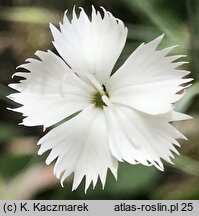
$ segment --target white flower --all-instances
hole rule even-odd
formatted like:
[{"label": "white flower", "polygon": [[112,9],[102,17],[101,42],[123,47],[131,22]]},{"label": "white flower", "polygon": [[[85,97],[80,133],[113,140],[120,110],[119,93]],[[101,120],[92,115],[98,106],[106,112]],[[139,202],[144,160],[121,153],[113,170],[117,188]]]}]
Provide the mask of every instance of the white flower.
[{"label": "white flower", "polygon": [[[170,163],[173,157],[173,152],[178,153],[175,146],[179,146],[177,138],[187,139],[169,123],[173,121],[189,119],[189,116],[173,111],[173,104],[182,97],[186,84],[192,80],[184,77],[190,72],[176,68],[186,62],[175,61],[183,55],[167,56],[174,46],[161,50],[156,49],[163,37],[163,35],[146,44],[141,44],[115,73],[111,72],[124,46],[127,35],[127,29],[121,20],[117,19],[103,8],[103,15],[92,7],[92,16],[90,20],[82,8],[78,17],[73,10],[72,21],[68,20],[67,14],[65,14],[62,25],[60,22],[60,31],[50,24],[50,28],[54,38],[53,44],[62,58],[49,51],[45,52],[37,51],[35,55],[39,57],[39,60],[30,58],[27,62],[19,67],[26,69],[31,72],[17,72],[13,75],[26,78],[19,83],[9,85],[18,92],[8,97],[24,106],[12,110],[23,113],[25,117],[22,124],[29,126],[43,125],[44,128],[60,123],[42,138],[38,143],[40,145],[39,154],[52,149],[46,161],[47,165],[57,158],[54,169],[55,175],[63,181],[74,172],[73,190],[77,188],[85,175],[86,177],[85,192],[91,183],[95,186],[99,177],[104,187],[108,167],[117,178],[118,161],[126,161],[131,164],[153,165],[163,171],[162,159]],[[63,120],[70,116],[70,120],[64,121]]]}]

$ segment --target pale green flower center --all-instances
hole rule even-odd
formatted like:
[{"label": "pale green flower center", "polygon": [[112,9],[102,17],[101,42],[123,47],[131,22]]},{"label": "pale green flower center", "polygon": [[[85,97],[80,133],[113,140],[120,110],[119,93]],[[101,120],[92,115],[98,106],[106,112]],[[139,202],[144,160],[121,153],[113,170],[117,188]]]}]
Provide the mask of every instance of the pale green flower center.
[{"label": "pale green flower center", "polygon": [[103,109],[103,106],[107,106],[102,99],[102,96],[105,95],[108,97],[109,97],[108,91],[107,91],[105,86],[103,84],[102,86],[103,88],[103,92],[101,93],[97,91],[98,92],[95,92],[92,98],[92,102],[95,106],[97,108]]}]

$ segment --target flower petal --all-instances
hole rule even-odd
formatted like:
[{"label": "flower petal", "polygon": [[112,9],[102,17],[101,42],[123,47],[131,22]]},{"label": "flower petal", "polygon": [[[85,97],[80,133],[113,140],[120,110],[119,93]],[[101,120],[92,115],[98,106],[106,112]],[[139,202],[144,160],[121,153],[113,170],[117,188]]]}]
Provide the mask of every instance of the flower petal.
[{"label": "flower petal", "polygon": [[109,168],[113,173],[115,177],[117,174],[117,160],[111,155],[110,150],[108,144],[108,139],[106,123],[104,115],[103,110],[97,109],[92,105],[85,109],[79,114],[70,120],[53,129],[38,142],[42,145],[38,153],[41,154],[49,149],[53,149],[52,150],[46,161],[48,164],[58,157],[54,169],[55,175],[59,178],[63,172],[61,180],[62,183],[73,171],[74,174],[73,190],[76,189],[81,182],[84,176],[86,176],[85,192],[88,188],[92,181],[94,188],[97,182],[98,176],[101,180],[103,187],[105,183],[107,170]]},{"label": "flower petal", "polygon": [[188,71],[180,70],[176,68],[186,62],[172,62],[181,56],[166,56],[175,46],[171,47],[161,50],[155,50],[162,39],[162,35],[149,43],[145,44],[141,44],[131,55],[117,72],[111,76],[109,83],[107,84],[107,88],[112,102],[119,103],[133,108],[146,113],[155,115],[164,113],[169,112],[172,108],[172,103],[178,101],[182,96],[182,94],[176,94],[185,88],[185,83],[189,82],[193,79],[181,79],[189,73]]},{"label": "flower petal", "polygon": [[109,12],[103,9],[103,18],[99,11],[96,11],[94,7],[92,7],[92,16],[90,21],[82,7],[78,18],[74,8],[73,15],[71,22],[67,19],[67,15],[66,13],[63,20],[63,24],[60,23],[60,31],[51,24],[50,23],[50,28],[54,38],[53,44],[59,53],[62,57],[70,66],[81,78],[86,79],[84,74],[89,73],[94,74],[96,78],[101,84],[106,82],[111,73],[112,69],[120,54],[124,46],[126,40],[127,34],[127,29],[121,20],[117,19]]},{"label": "flower petal", "polygon": [[178,138],[185,139],[187,138],[174,128],[169,122],[178,119],[178,120],[187,118],[187,116],[180,116],[174,112],[162,115],[157,115],[155,116],[147,114],[119,105],[115,105],[111,107],[104,107],[107,122],[108,126],[109,139],[109,143],[112,154],[120,161],[124,160],[132,164],[140,163],[144,165],[155,165],[158,169],[163,170],[163,165],[161,161],[161,158],[165,160],[170,163],[172,163],[171,158],[174,158],[172,151],[178,154],[178,152],[174,146],[175,145],[180,146],[176,140]]},{"label": "flower petal", "polygon": [[44,127],[48,127],[81,110],[90,105],[91,97],[95,89],[84,82],[76,75],[72,72],[71,72],[69,67],[63,62],[63,60],[51,52],[43,52],[39,51],[35,54],[42,60],[28,59],[29,63],[24,64],[19,67],[24,68],[30,71],[30,73],[24,72],[18,72],[13,75],[27,78],[19,83],[13,84],[8,85],[21,93],[15,93],[10,95],[9,98],[24,106],[12,110],[23,113],[24,116],[28,116],[23,120],[23,124],[29,126],[40,125],[44,125]]}]

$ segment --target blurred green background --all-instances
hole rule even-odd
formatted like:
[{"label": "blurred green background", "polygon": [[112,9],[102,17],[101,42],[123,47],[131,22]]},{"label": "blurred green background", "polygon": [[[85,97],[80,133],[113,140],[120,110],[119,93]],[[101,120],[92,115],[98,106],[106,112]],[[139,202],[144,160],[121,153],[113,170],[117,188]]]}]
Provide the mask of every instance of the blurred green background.
[{"label": "blurred green background", "polygon": [[[0,0],[0,146],[0,199],[199,199],[199,93],[199,0],[175,0],[171,1],[161,0],[79,0],[70,1],[64,0],[49,1],[35,0]],[[22,119],[21,114],[11,112],[5,107],[16,107],[14,103],[5,97],[13,91],[6,86],[11,82],[11,77],[17,65],[23,63],[26,58],[33,57],[36,50],[45,50],[50,49],[55,51],[51,43],[52,37],[49,30],[48,23],[57,24],[61,20],[66,9],[72,10],[74,4],[83,7],[90,14],[92,4],[97,8],[103,6],[117,17],[124,21],[129,30],[127,43],[120,59],[117,64],[121,65],[131,52],[143,41],[149,41],[165,32],[165,37],[160,47],[175,45],[181,45],[172,53],[179,54],[188,54],[187,60],[191,63],[184,68],[193,72],[189,75],[195,79],[193,84],[188,90],[185,96],[176,106],[176,110],[191,114],[194,120],[178,122],[175,126],[188,137],[189,142],[181,142],[182,146],[180,150],[181,155],[176,157],[174,166],[165,163],[165,172],[161,172],[152,167],[146,167],[138,165],[132,166],[122,162],[119,167],[118,182],[113,177],[109,172],[104,192],[98,182],[96,190],[90,189],[85,195],[82,183],[77,191],[71,192],[72,178],[68,179],[63,189],[53,174],[53,165],[46,166],[44,162],[47,155],[37,156],[37,140],[43,135],[41,127],[32,127],[17,126]]]}]

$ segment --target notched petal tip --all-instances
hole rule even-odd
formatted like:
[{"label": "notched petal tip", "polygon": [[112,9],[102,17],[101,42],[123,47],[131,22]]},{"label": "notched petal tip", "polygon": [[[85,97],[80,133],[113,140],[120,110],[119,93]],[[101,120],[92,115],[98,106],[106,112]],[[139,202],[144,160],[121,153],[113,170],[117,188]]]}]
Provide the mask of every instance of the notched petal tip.
[{"label": "notched petal tip", "polygon": [[[13,83],[10,83],[12,84],[8,84],[8,88],[9,87],[13,89],[15,89],[15,85],[17,84]],[[9,96],[5,96],[8,97],[9,99]]]},{"label": "notched petal tip", "polygon": [[51,165],[49,164],[53,161],[48,157],[50,156],[48,156],[45,162],[46,164],[47,165]]},{"label": "notched petal tip", "polygon": [[174,165],[174,162],[170,159],[174,159],[174,158],[173,154],[172,156],[168,157],[165,161],[173,165]]},{"label": "notched petal tip", "polygon": [[47,128],[48,127],[43,126],[43,132],[45,132]]},{"label": "notched petal tip", "polygon": [[67,8],[64,12],[64,16],[67,16],[68,11]]},{"label": "notched petal tip", "polygon": [[25,63],[20,65],[16,67],[16,71],[17,70],[20,68],[25,68],[26,70],[26,65],[31,64],[28,62]]},{"label": "notched petal tip", "polygon": [[96,12],[96,10],[93,4],[91,5],[92,11],[93,12],[97,13]]},{"label": "notched petal tip", "polygon": [[49,27],[53,35],[54,31],[55,33],[60,31],[51,23],[49,23]]},{"label": "notched petal tip", "polygon": [[[179,156],[180,154],[176,148],[174,146],[171,150],[172,152]],[[174,156],[173,157],[174,159]]]},{"label": "notched petal tip", "polygon": [[168,120],[168,122],[174,122],[178,121],[187,120],[193,119],[193,117],[189,115],[175,111],[173,111],[167,115],[170,115],[166,117]]},{"label": "notched petal tip", "polygon": [[183,137],[178,139],[183,139],[187,141],[188,141],[188,138],[187,137],[183,135]]},{"label": "notched petal tip", "polygon": [[177,62],[173,62],[172,65],[173,65],[175,69],[185,64],[188,64],[190,62],[186,61],[179,61]]},{"label": "notched petal tip", "polygon": [[[38,155],[42,155],[43,153],[44,152],[40,149],[42,148],[40,148],[37,153]],[[37,143],[37,145],[38,145],[38,144]]]},{"label": "notched petal tip", "polygon": [[157,43],[158,46],[159,44],[163,39],[165,35],[164,33],[162,34],[153,40],[148,43],[154,42],[152,43]]},{"label": "notched petal tip", "polygon": [[61,187],[64,188],[64,181],[60,181]]},{"label": "notched petal tip", "polygon": [[34,54],[35,56],[39,57],[42,52],[42,51],[37,50]]},{"label": "notched petal tip", "polygon": [[100,6],[100,7],[102,10],[105,16],[106,12],[107,13],[109,12],[107,11],[106,10],[103,6]]},{"label": "notched petal tip", "polygon": [[83,7],[77,7],[81,10],[80,11],[85,13],[85,11]]},{"label": "notched petal tip", "polygon": [[74,5],[72,11],[72,18],[71,23],[72,23],[77,20],[78,20],[77,14],[76,11],[76,7],[77,9],[76,5]]},{"label": "notched petal tip", "polygon": [[158,37],[161,37],[163,39],[165,35],[165,33],[163,33]]},{"label": "notched petal tip", "polygon": [[43,143],[42,138],[37,142],[37,145],[41,145]]},{"label": "notched petal tip", "polygon": [[138,51],[138,48],[143,48],[147,50],[147,49],[151,51],[155,51],[159,45],[162,40],[164,36],[164,34],[163,34],[159,36],[153,40],[147,43],[142,43],[137,49]]},{"label": "notched petal tip", "polygon": [[185,115],[187,116],[186,119],[183,120],[193,120],[195,118],[189,115]]},{"label": "notched petal tip", "polygon": [[159,168],[157,169],[163,172],[164,170],[164,166],[162,162],[160,161],[154,161],[153,165],[157,168]]},{"label": "notched petal tip", "polygon": [[54,26],[50,21],[49,26],[50,29],[53,25]]}]

